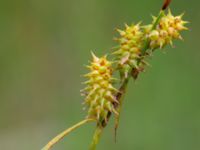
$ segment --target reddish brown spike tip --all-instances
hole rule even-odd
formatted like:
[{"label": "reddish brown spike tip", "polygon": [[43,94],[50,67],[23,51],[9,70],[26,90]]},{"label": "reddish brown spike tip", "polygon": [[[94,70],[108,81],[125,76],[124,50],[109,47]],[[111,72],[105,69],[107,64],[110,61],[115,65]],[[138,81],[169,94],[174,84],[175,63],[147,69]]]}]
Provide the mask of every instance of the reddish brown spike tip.
[{"label": "reddish brown spike tip", "polygon": [[162,10],[164,10],[170,5],[171,1],[172,0],[165,0],[163,6],[162,5]]}]

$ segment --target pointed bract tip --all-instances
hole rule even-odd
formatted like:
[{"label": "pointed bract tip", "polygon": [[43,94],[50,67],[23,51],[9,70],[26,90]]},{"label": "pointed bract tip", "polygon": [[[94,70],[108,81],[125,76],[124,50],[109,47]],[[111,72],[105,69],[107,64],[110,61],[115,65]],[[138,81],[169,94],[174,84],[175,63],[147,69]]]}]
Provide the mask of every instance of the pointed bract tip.
[{"label": "pointed bract tip", "polygon": [[107,56],[109,55],[105,54],[103,57],[103,59],[106,59],[107,61]]},{"label": "pointed bract tip", "polygon": [[168,10],[168,13],[171,17],[172,15],[172,13],[170,7]]},{"label": "pointed bract tip", "polygon": [[126,23],[124,23],[124,24],[127,30],[129,27],[127,23]]},{"label": "pointed bract tip", "polygon": [[94,62],[97,62],[99,59],[91,50],[91,54]]},{"label": "pointed bract tip", "polygon": [[136,25],[136,26],[140,26],[142,23],[142,21],[139,21]]}]

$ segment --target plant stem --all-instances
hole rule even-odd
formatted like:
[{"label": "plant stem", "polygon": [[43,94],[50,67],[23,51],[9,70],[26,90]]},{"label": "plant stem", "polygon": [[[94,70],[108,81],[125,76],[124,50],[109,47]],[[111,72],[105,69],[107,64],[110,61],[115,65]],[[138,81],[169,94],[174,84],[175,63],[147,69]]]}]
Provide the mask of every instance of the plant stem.
[{"label": "plant stem", "polygon": [[71,127],[67,129],[61,133],[59,134],[50,141],[49,142],[46,146],[41,149],[43,150],[47,150],[51,149],[52,145],[53,146],[67,135],[74,130],[87,123],[90,122],[97,121],[94,119],[88,118],[84,120],[79,122]]},{"label": "plant stem", "polygon": [[103,129],[102,125],[97,125],[93,138],[92,142],[90,146],[90,150],[96,150],[96,147],[100,139],[101,134],[103,130]]},{"label": "plant stem", "polygon": [[124,79],[120,88],[119,89],[118,95],[116,97],[117,101],[118,99],[119,104],[116,106],[115,106],[117,110],[117,111],[119,114],[120,115],[116,116],[115,121],[115,142],[116,140],[117,131],[119,123],[119,122],[121,111],[122,105],[126,91],[130,77],[130,72],[128,76],[129,77],[124,78]]}]

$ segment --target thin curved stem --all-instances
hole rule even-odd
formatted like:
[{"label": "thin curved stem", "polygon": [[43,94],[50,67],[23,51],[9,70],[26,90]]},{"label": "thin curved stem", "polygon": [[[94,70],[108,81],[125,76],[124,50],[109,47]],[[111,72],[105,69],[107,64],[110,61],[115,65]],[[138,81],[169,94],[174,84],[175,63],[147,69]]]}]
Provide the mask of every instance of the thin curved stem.
[{"label": "thin curved stem", "polygon": [[49,142],[46,146],[41,149],[42,150],[50,150],[53,146],[67,135],[73,131],[74,130],[85,124],[89,122],[94,122],[97,120],[89,118],[81,121],[69,128],[59,134],[50,141]]}]

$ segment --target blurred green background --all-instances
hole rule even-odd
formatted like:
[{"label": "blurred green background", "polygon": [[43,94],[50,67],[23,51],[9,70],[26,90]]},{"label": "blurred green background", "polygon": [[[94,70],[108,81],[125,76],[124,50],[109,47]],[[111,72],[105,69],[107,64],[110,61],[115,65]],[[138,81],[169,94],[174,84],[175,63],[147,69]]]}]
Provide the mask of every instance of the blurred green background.
[{"label": "blurred green background", "polygon": [[[88,71],[83,67],[91,57],[89,52],[92,50],[99,56],[110,51],[110,48],[117,44],[111,39],[117,35],[114,30],[117,27],[122,28],[125,22],[129,24],[143,20],[144,25],[151,21],[150,15],[158,13],[159,9],[163,0],[58,0],[2,0],[0,7],[0,80],[0,150],[38,150],[59,132],[70,126],[85,117],[86,113],[82,109],[82,104],[83,99],[78,92],[84,86],[80,83],[85,80],[80,76]],[[191,30],[183,33],[184,41],[175,41],[176,48],[167,47],[165,52],[157,51],[149,62],[153,66],[147,68],[145,73],[141,74],[140,78],[135,82],[131,81],[129,85],[129,89],[124,102],[120,125],[118,132],[118,140],[116,144],[114,142],[113,129],[113,119],[106,129],[97,150],[200,150],[200,49],[199,44],[200,26],[200,13],[199,8],[200,2],[196,0],[190,1],[174,0],[171,6],[172,12],[177,15],[186,11],[185,20],[192,22],[188,25]],[[94,129],[94,124],[89,124],[72,133],[61,142],[54,147],[55,150],[87,150],[91,140]]]}]

